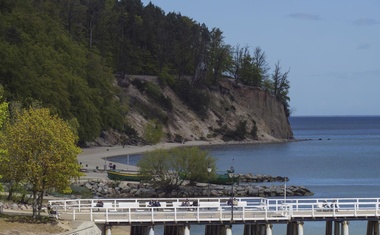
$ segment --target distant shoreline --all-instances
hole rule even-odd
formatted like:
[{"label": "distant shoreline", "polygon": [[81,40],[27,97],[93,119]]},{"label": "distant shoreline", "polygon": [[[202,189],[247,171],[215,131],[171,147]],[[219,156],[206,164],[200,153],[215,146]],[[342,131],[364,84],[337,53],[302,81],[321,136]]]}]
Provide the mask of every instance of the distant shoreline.
[{"label": "distant shoreline", "polygon": [[[240,145],[263,144],[269,144],[280,143],[293,142],[298,140],[285,140],[271,139],[273,140],[249,141],[237,141],[225,142],[220,140],[214,141],[189,141],[182,143],[160,143],[155,145],[133,146],[128,145],[124,146],[119,145],[104,147],[94,147],[82,148],[82,152],[77,156],[78,163],[81,163],[81,167],[91,170],[96,169],[104,169],[104,165],[108,166],[109,160],[108,162],[107,158],[112,157],[117,157],[136,154],[142,154],[146,152],[158,149],[169,149],[179,147],[192,147],[197,146],[201,147],[208,146],[227,146]],[[117,163],[119,169],[131,169],[136,170],[136,166],[121,163]]]}]

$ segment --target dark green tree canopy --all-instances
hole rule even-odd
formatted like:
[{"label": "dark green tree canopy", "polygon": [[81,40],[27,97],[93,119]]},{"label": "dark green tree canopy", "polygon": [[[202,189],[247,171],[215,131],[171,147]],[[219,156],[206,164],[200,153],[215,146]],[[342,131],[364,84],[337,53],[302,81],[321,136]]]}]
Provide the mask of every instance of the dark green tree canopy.
[{"label": "dark green tree canopy", "polygon": [[204,88],[216,84],[218,78],[227,75],[246,85],[259,87],[279,97],[287,109],[289,99],[288,95],[289,83],[286,76],[281,86],[274,84],[279,71],[275,70],[273,76],[268,75],[269,69],[264,52],[258,47],[252,53],[249,47],[232,47],[224,42],[223,32],[217,28],[210,29],[204,24],[199,23],[187,16],[172,12],[166,13],[160,8],[150,3],[144,6],[140,0],[2,0],[0,5],[0,82],[4,87],[6,101],[19,101],[27,107],[30,102],[37,101],[67,120],[76,119],[79,124],[80,143],[94,139],[103,130],[110,128],[123,130],[123,115],[125,109],[120,102],[120,94],[114,85],[114,74],[170,75],[175,79],[167,82],[173,89],[181,90],[184,76],[195,90],[180,98],[190,104],[192,109],[199,110],[199,115],[204,115],[208,101],[195,102],[195,107],[191,106],[194,102],[189,96],[196,93],[200,97]]}]

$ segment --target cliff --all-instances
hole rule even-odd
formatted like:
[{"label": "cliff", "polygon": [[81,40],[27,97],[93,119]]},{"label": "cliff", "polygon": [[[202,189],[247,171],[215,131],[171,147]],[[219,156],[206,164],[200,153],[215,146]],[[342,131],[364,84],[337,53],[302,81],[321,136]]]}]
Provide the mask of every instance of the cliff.
[{"label": "cliff", "polygon": [[[203,90],[210,96],[210,102],[205,117],[201,118],[196,112],[187,106],[179,99],[174,91],[168,86],[160,87],[156,77],[146,76],[128,76],[130,77],[119,80],[118,84],[122,87],[123,95],[128,98],[129,108],[126,118],[129,125],[138,132],[139,136],[143,136],[145,128],[153,112],[157,115],[158,112],[160,117],[166,120],[163,129],[166,135],[162,141],[169,142],[178,142],[194,140],[223,141],[229,141],[226,134],[236,129],[239,123],[245,122],[245,128],[247,133],[243,139],[238,139],[238,141],[244,141],[251,140],[267,142],[273,142],[287,140],[293,138],[293,134],[282,104],[273,96],[260,89],[241,85],[237,86],[232,80],[226,78],[220,81],[217,86],[209,87]],[[130,83],[136,79],[145,82],[150,82],[157,85],[164,96],[170,100],[173,108],[169,111],[163,108],[155,102],[144,92],[142,92]],[[116,144],[117,141],[115,135],[108,132],[102,134],[110,144]]]}]

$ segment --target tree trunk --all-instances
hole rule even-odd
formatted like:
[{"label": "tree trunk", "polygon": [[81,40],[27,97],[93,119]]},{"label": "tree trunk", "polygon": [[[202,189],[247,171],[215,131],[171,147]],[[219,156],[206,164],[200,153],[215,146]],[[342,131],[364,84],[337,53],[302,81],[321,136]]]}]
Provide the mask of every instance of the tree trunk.
[{"label": "tree trunk", "polygon": [[37,199],[37,193],[36,191],[32,191],[33,198],[32,201],[33,217],[32,215],[33,219],[36,219],[38,215],[38,213],[37,215],[38,209],[37,204],[38,206]]},{"label": "tree trunk", "polygon": [[13,195],[13,190],[11,186],[9,189],[8,195],[7,198],[8,202],[9,201],[12,199]]}]

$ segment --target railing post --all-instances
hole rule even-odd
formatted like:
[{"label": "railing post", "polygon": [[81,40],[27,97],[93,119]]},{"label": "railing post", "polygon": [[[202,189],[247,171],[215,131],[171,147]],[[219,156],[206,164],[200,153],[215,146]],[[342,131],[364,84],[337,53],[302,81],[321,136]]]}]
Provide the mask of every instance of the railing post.
[{"label": "railing post", "polygon": [[358,204],[356,204],[358,203],[354,204],[354,216],[357,216]]},{"label": "railing post", "polygon": [[106,220],[108,223],[108,212],[109,208],[106,208],[106,212],[105,210],[106,214]]},{"label": "railing post", "polygon": [[177,207],[175,207],[174,210],[174,220],[176,223],[177,219]]}]

